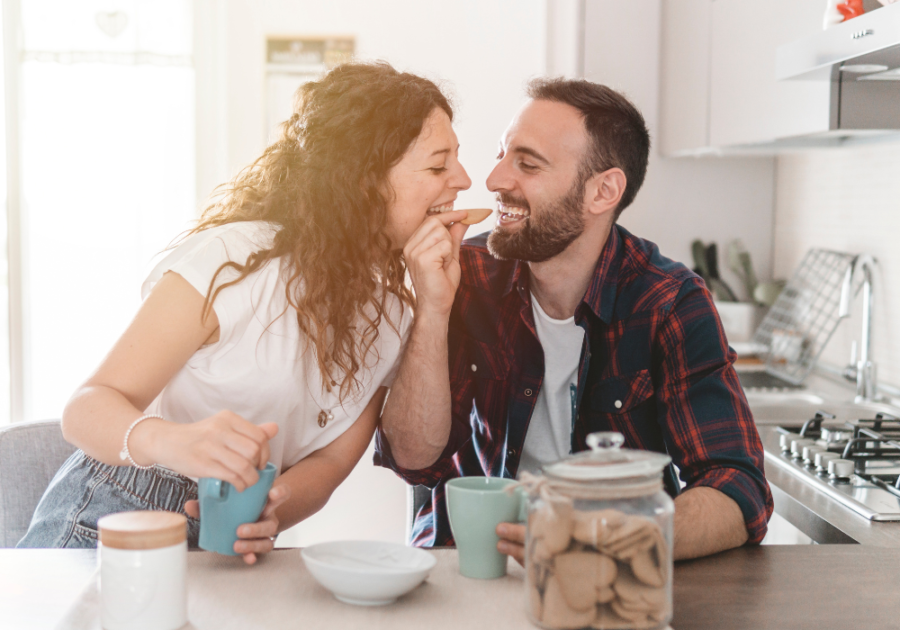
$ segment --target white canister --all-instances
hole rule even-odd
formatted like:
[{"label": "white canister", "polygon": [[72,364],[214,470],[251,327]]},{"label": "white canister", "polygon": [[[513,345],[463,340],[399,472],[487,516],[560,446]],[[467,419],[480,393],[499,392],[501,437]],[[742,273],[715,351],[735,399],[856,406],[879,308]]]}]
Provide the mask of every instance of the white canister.
[{"label": "white canister", "polygon": [[176,630],[187,622],[186,576],[187,570],[187,520],[182,514],[158,511],[137,511],[118,513],[101,518],[98,523],[100,541],[99,550],[101,608],[101,623],[104,630]]}]

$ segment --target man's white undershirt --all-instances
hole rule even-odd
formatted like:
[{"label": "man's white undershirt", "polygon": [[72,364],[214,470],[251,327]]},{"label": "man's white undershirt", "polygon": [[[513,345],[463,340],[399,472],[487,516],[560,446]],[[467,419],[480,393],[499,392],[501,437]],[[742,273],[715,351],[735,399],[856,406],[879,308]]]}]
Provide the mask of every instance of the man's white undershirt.
[{"label": "man's white undershirt", "polygon": [[526,471],[536,474],[544,464],[557,461],[571,453],[571,443],[573,396],[572,389],[577,388],[578,370],[584,338],[584,330],[576,324],[573,317],[563,320],[553,319],[546,314],[532,293],[532,305],[537,336],[543,348],[545,364],[544,378],[527,432],[517,474]]}]

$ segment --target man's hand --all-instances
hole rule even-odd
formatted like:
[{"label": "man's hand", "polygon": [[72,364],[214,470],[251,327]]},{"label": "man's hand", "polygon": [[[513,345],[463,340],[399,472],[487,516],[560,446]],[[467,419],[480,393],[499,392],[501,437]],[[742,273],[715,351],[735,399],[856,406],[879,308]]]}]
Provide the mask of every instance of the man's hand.
[{"label": "man's hand", "polygon": [[497,546],[498,550],[502,553],[513,557],[520,565],[524,566],[524,562],[526,526],[524,524],[510,523],[501,523],[496,527],[496,532],[500,539]]},{"label": "man's hand", "polygon": [[404,248],[404,255],[416,293],[417,312],[427,311],[446,316],[450,311],[460,280],[461,273],[459,261],[459,253],[461,242],[468,227],[458,222],[467,217],[467,211],[451,211],[428,217],[409,240]]}]

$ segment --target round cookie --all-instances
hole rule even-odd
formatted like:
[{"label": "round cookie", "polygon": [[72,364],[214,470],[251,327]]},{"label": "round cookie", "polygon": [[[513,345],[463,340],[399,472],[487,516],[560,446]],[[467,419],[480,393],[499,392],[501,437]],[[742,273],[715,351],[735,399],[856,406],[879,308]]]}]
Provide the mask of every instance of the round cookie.
[{"label": "round cookie", "polygon": [[667,561],[668,555],[668,546],[660,529],[656,528],[652,532],[652,544],[649,548],[634,555],[630,559],[632,571],[638,579],[646,584],[659,587],[664,586],[668,578],[669,565]]},{"label": "round cookie", "polygon": [[[540,539],[540,559],[545,560],[559,552],[565,551],[571,541],[573,526],[573,520],[572,516],[573,508],[571,503],[562,501],[546,503],[529,515],[529,530],[532,536]],[[538,554],[538,546],[536,545],[535,553]]]},{"label": "round cookie", "polygon": [[633,628],[646,624],[650,619],[648,612],[637,610],[632,610],[624,606],[620,600],[617,599],[612,601],[609,605],[613,611],[620,617],[630,622],[628,627]]},{"label": "round cookie", "polygon": [[608,509],[585,512],[576,512],[574,517],[573,538],[582,543],[597,548],[605,542],[611,532],[625,522],[625,515],[618,510]]},{"label": "round cookie", "polygon": [[610,606],[606,605],[598,607],[597,615],[590,627],[596,630],[608,630],[634,627],[632,622],[621,617],[613,611]]},{"label": "round cookie", "polygon": [[668,606],[665,589],[661,587],[656,588],[648,586],[637,579],[627,565],[622,565],[613,587],[618,598],[611,603],[616,605],[614,609],[619,614],[624,616],[623,611],[629,613],[636,618],[641,614],[655,618],[661,619]]},{"label": "round cookie", "polygon": [[615,592],[610,585],[602,588],[598,588],[596,592],[596,600],[598,604],[605,604],[611,602],[616,596]]},{"label": "round cookie", "polygon": [[594,605],[585,611],[577,611],[570,607],[566,601],[559,582],[556,576],[551,574],[548,578],[546,588],[543,599],[542,622],[544,626],[558,630],[576,630],[589,625],[595,620],[596,612]]},{"label": "round cookie", "polygon": [[603,542],[604,546],[610,547],[627,540],[634,538],[639,538],[650,533],[647,529],[651,526],[651,522],[645,518],[633,516],[627,516],[622,524],[612,530]]},{"label": "round cookie", "polygon": [[617,576],[618,572],[616,562],[612,559],[602,554],[596,553],[593,554],[595,567],[594,570],[594,584],[597,589],[611,587]]},{"label": "round cookie", "polygon": [[593,575],[596,566],[595,559],[596,554],[589,552],[569,552],[557,555],[554,559],[554,567],[556,576],[564,597],[569,606],[579,611],[584,611],[595,606],[596,596]]},{"label": "round cookie", "polygon": [[465,225],[471,225],[479,223],[489,217],[493,211],[487,208],[477,208],[475,209],[467,209],[468,214],[467,217],[460,222]]},{"label": "round cookie", "polygon": [[657,560],[658,555],[654,549],[637,553],[630,559],[630,565],[635,577],[645,584],[656,587],[661,587],[665,585],[666,571]]}]

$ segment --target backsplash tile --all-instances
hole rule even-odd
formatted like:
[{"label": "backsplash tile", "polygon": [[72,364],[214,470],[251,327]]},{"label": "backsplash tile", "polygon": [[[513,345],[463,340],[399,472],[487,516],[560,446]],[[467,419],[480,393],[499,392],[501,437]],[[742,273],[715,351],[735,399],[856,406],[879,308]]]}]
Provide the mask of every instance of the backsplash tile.
[{"label": "backsplash tile", "polygon": [[[878,364],[878,381],[900,387],[900,142],[894,141],[784,155],[777,159],[773,259],[774,277],[789,278],[809,248],[817,247],[856,253],[870,253],[879,261],[879,267],[874,290],[875,305],[872,340],[872,359]],[[849,362],[851,342],[860,339],[861,323],[861,294],[855,299],[853,316],[842,323],[822,355],[822,360],[835,365],[844,365]]]}]

